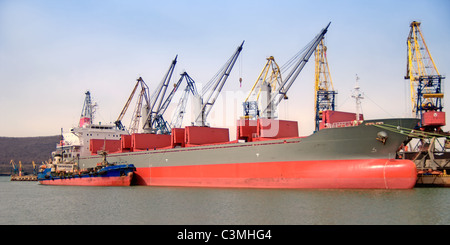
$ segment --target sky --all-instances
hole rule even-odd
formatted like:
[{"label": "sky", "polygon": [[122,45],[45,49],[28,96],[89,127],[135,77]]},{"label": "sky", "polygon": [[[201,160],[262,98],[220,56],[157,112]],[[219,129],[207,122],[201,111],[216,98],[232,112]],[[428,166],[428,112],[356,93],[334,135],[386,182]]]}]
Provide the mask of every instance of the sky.
[{"label": "sky", "polygon": [[[331,21],[325,40],[328,60],[334,87],[338,91],[337,110],[355,112],[355,104],[351,96],[357,73],[364,96],[362,107],[365,118],[411,117],[411,109],[409,81],[405,80],[407,51],[406,41],[412,21],[420,21],[423,34],[441,76],[450,74],[450,0],[398,0],[394,1],[374,0],[369,1],[353,0],[319,0],[311,1],[289,0],[270,1],[264,0],[188,0],[155,1],[149,0],[0,0],[0,136],[20,137],[56,135],[63,129],[67,131],[78,124],[86,90],[90,91],[94,101],[98,104],[94,121],[108,124],[117,119],[138,77],[142,77],[153,92],[163,77],[174,57],[179,56],[173,80],[174,83],[185,70],[200,87],[208,82],[225,63],[241,43],[245,40],[243,50],[225,86],[208,119],[211,126],[229,127],[232,135],[236,119],[242,115],[241,103],[253,85],[269,56],[274,56],[280,67],[299,51]],[[300,135],[312,134],[314,128],[314,58],[312,56],[288,93],[289,99],[281,103],[278,109],[279,119],[298,121]],[[173,110],[180,95],[173,100],[165,119],[170,122]],[[193,117],[188,114],[183,122],[189,125]],[[449,104],[447,95],[444,99],[444,111]],[[448,94],[448,87],[444,79],[444,94]],[[124,125],[128,125],[130,118],[124,117]],[[238,81],[242,77],[242,87]],[[131,108],[126,115],[133,113]]]}]

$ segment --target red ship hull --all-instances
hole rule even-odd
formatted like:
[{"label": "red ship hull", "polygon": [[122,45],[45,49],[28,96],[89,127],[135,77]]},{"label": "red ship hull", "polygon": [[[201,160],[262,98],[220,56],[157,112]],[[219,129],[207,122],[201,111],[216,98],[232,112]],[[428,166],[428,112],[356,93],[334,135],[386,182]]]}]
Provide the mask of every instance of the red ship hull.
[{"label": "red ship hull", "polygon": [[130,186],[131,182],[133,178],[133,173],[129,173],[127,176],[123,176],[101,177],[86,177],[80,178],[76,177],[68,178],[60,178],[56,179],[40,180],[39,183],[43,185],[54,185],[77,186]]},{"label": "red ship hull", "polygon": [[157,186],[213,187],[263,188],[314,188],[333,189],[337,188],[380,189],[410,189],[414,187],[417,177],[416,166],[411,160],[379,159],[359,159],[354,160],[335,160],[267,162],[205,165],[172,166],[137,168],[135,181],[140,185]]},{"label": "red ship hull", "polygon": [[[265,127],[266,123],[257,121],[254,126],[245,120],[243,124],[238,124],[239,132],[236,141],[231,142],[224,137],[226,129],[202,127],[186,127],[183,134],[172,134],[171,145],[164,147],[156,146],[158,135],[148,135],[146,150],[134,149],[133,144],[121,152],[108,155],[108,161],[117,164],[133,164],[136,168],[135,184],[153,186],[251,188],[291,188],[328,189],[332,188],[373,189],[412,189],[417,181],[417,171],[413,161],[402,159],[395,159],[400,146],[409,140],[406,129],[413,128],[417,123],[418,119],[380,119],[361,122],[349,127],[325,128],[307,137],[297,137],[297,124],[284,121],[271,121],[270,130]],[[99,156],[87,156],[79,159],[79,165],[89,167],[93,166],[98,160]]]}]

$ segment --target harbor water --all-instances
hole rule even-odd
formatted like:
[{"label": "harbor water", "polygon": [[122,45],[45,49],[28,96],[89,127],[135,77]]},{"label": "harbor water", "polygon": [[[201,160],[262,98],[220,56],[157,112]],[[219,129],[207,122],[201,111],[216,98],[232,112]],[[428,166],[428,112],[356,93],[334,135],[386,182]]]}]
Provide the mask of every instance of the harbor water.
[{"label": "harbor water", "polygon": [[332,189],[316,190],[254,189],[200,188],[132,186],[123,187],[42,186],[35,182],[20,182],[10,181],[8,176],[0,177],[0,225],[101,225],[216,225],[433,225],[450,224],[450,210],[447,205],[450,201],[450,188],[416,188],[409,190],[336,190]]}]

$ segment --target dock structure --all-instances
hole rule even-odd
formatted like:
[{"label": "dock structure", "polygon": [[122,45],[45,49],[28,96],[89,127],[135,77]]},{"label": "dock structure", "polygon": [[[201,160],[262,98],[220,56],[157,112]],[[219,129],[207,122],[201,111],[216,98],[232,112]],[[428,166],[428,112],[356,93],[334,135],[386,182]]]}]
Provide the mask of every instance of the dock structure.
[{"label": "dock structure", "polygon": [[429,170],[431,171],[423,171],[419,172],[418,177],[416,184],[416,187],[450,187],[450,175],[447,174],[446,170],[442,171],[433,171]]},{"label": "dock structure", "polygon": [[445,134],[445,137],[437,138],[438,137],[413,139],[410,150],[403,155],[404,158],[412,160],[416,165],[418,173],[416,187],[450,187],[450,175],[446,174],[450,171],[450,149],[447,138],[449,136]]},{"label": "dock structure", "polygon": [[11,175],[11,176],[10,180],[13,181],[37,181],[37,175],[25,175],[21,176],[17,175]]},{"label": "dock structure", "polygon": [[12,181],[37,181],[37,179],[38,165],[33,161],[32,160],[33,170],[33,174],[24,174],[24,173],[21,160],[17,165],[14,161],[15,160],[11,160],[10,163],[12,166],[12,171],[10,179]]}]

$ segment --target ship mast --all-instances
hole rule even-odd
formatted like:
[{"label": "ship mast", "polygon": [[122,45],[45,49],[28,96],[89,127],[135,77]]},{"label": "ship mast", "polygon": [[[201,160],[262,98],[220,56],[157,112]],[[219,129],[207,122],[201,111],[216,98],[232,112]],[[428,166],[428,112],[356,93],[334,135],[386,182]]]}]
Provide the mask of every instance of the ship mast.
[{"label": "ship mast", "polygon": [[356,122],[359,122],[360,118],[360,114],[362,113],[361,99],[364,99],[364,97],[360,89],[359,82],[359,78],[357,74],[356,75],[356,83],[353,91],[352,98],[356,99],[355,100],[356,106]]},{"label": "ship mast", "polygon": [[86,91],[85,96],[86,94],[85,98],[81,114],[80,118],[79,127],[83,127],[83,125],[89,125],[93,123],[93,116],[95,112],[95,108],[97,105],[98,104],[93,104],[91,98],[90,91]]}]

